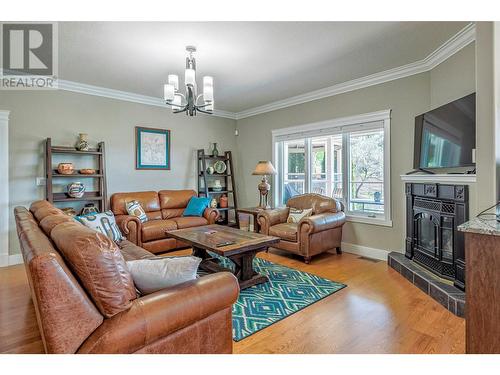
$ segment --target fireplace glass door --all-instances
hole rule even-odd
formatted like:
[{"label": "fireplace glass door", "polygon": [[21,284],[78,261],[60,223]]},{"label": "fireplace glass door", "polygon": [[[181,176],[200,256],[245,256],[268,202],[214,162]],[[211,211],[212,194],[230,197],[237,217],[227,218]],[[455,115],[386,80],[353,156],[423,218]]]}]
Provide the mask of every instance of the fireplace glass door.
[{"label": "fireplace glass door", "polygon": [[437,251],[438,237],[439,225],[431,214],[423,212],[425,213],[417,213],[415,216],[415,242],[417,249],[424,252],[429,255],[437,259],[438,257]]},{"label": "fireplace glass door", "polygon": [[451,264],[453,263],[453,231],[454,225],[452,217],[442,216],[441,235],[441,254],[442,258],[441,260]]}]

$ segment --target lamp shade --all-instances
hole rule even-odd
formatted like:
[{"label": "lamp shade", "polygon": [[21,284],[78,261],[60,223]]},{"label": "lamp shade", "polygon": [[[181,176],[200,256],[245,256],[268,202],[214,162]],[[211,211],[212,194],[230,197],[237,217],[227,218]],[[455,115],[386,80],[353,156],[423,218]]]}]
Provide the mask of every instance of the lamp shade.
[{"label": "lamp shade", "polygon": [[164,100],[167,101],[173,101],[175,97],[175,86],[172,84],[165,84],[164,87]]},{"label": "lamp shade", "polygon": [[256,167],[252,174],[255,175],[274,175],[277,173],[274,167],[270,161],[259,161],[259,162]]},{"label": "lamp shade", "polygon": [[174,74],[170,74],[169,76],[168,74],[168,84],[170,84],[174,86],[174,90],[176,91],[179,90],[179,80],[178,76]]}]

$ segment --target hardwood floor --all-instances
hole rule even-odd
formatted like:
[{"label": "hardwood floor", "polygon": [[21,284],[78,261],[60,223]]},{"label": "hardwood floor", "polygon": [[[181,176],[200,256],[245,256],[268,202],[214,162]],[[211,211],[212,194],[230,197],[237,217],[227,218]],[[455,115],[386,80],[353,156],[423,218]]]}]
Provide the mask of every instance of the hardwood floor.
[{"label": "hardwood floor", "polygon": [[[269,254],[261,253],[262,258],[333,280],[345,283],[348,287],[233,345],[235,353],[465,353],[465,321],[455,316],[387,266],[386,262],[364,259],[352,254],[326,254],[313,258],[311,264],[306,265],[298,258],[272,249]],[[44,350],[39,333],[23,265],[0,268],[0,352],[11,353],[40,353]]]}]

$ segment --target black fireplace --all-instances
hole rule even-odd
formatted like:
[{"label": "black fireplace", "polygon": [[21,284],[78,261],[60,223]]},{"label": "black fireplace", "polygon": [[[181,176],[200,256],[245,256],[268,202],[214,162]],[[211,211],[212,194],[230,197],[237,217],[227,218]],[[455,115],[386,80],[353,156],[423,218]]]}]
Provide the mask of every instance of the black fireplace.
[{"label": "black fireplace", "polygon": [[454,281],[455,286],[465,290],[465,265],[464,242],[463,234],[457,231],[458,226],[468,220],[468,187],[463,185],[428,184],[415,183],[406,183],[407,230],[406,245],[406,256],[441,277]]}]

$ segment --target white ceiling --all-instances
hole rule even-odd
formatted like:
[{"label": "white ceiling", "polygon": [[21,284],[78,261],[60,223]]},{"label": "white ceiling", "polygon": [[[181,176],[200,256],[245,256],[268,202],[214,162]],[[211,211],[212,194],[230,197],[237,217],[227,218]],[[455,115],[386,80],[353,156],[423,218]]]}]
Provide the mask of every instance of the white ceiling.
[{"label": "white ceiling", "polygon": [[200,82],[203,75],[214,75],[216,109],[232,112],[238,112],[403,65],[423,59],[466,25],[466,22],[196,22],[61,22],[59,26],[59,77],[67,80],[161,98],[164,83],[169,73],[183,75],[186,44],[197,46],[197,71]]}]

